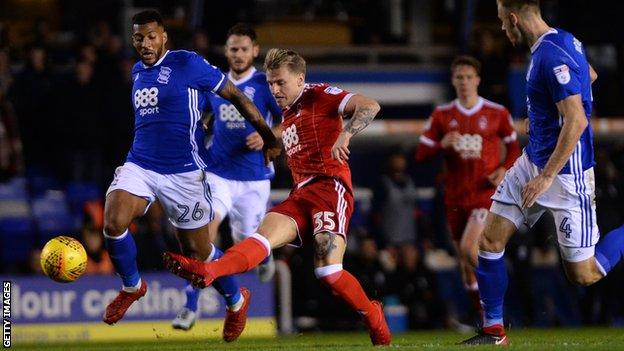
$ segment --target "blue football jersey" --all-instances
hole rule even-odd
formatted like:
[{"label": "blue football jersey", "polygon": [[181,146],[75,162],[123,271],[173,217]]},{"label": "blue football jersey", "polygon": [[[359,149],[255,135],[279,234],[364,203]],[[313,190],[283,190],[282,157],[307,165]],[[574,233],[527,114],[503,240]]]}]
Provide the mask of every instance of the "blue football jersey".
[{"label": "blue football jersey", "polygon": [[[538,39],[531,49],[532,55],[527,75],[527,93],[528,115],[530,126],[528,145],[525,150],[531,162],[541,168],[545,166],[555,148],[564,120],[557,110],[556,103],[572,95],[580,94],[586,117],[590,118],[592,110],[592,101],[591,82],[588,63],[582,43],[571,34],[560,29],[552,29]],[[593,133],[590,123],[583,133],[571,158],[561,170],[559,174],[576,174],[594,166]]]},{"label": "blue football jersey", "polygon": [[126,160],[144,168],[162,174],[182,173],[206,167],[199,155],[206,134],[201,125],[201,113],[207,106],[206,92],[217,93],[224,87],[227,80],[221,72],[196,53],[182,50],[168,51],[152,66],[146,66],[140,61],[133,66],[132,75],[134,82],[132,90],[135,115],[135,134],[133,143]]},{"label": "blue football jersey", "polygon": [[[207,144],[204,158],[208,171],[212,172],[223,178],[241,181],[250,181],[270,179],[275,174],[272,165],[265,165],[263,152],[251,150],[246,146],[246,137],[255,131],[252,125],[244,119],[238,111],[230,102],[215,94],[207,94],[210,101],[214,121],[212,137]],[[264,73],[253,69],[253,73],[238,81],[228,77],[256,106],[270,127],[274,118],[279,117],[281,121],[282,111],[271,94]]]}]

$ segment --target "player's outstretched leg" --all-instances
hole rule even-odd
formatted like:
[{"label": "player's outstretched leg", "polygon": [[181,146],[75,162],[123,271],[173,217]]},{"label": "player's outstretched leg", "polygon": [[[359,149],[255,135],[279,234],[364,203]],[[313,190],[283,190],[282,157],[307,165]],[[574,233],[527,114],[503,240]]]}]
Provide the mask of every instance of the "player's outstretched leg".
[{"label": "player's outstretched leg", "polygon": [[103,321],[108,324],[112,324],[118,322],[123,316],[132,303],[146,294],[147,290],[147,284],[140,277],[136,262],[136,245],[132,235],[127,229],[121,236],[111,236],[104,234],[106,246],[113,264],[117,273],[121,276],[123,283],[123,287],[117,296],[107,307],[103,317]]},{"label": "player's outstretched leg", "polygon": [[255,267],[271,253],[271,246],[268,240],[261,235],[256,233],[244,240],[236,244],[226,251],[221,259],[207,263],[170,252],[163,253],[163,259],[165,266],[173,273],[181,277],[190,281],[195,287],[204,288],[212,284],[214,280],[221,277],[245,272]]},{"label": "player's outstretched leg", "polygon": [[[248,306],[248,302],[241,293],[237,280],[234,276],[225,276],[214,281],[213,285],[218,292],[224,297],[227,311],[224,328],[224,335],[226,330],[234,330],[234,332],[228,332],[229,337],[227,341],[234,341],[242,331],[240,324],[244,330],[246,318],[246,308],[242,308]],[[190,285],[186,287],[187,300],[185,305],[172,322],[172,326],[177,329],[188,330],[193,326],[198,316],[198,301],[201,290]],[[223,256],[223,252],[211,244],[211,253],[206,261],[208,262],[219,259]],[[241,329],[238,333],[235,331]]]}]

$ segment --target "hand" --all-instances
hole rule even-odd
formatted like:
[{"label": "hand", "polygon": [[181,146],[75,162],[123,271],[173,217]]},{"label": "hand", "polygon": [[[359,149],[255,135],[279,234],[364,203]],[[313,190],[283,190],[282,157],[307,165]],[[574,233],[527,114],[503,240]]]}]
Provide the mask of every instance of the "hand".
[{"label": "hand", "polygon": [[338,160],[339,164],[343,164],[343,160],[345,161],[349,159],[350,152],[348,148],[350,139],[350,135],[343,131],[339,135],[331,150],[331,154],[332,158]]},{"label": "hand", "polygon": [[259,133],[257,132],[253,132],[246,137],[246,144],[249,149],[258,151],[263,149],[264,143]]},{"label": "hand", "polygon": [[550,176],[546,176],[540,173],[538,176],[530,180],[524,187],[522,191],[522,208],[528,208],[532,206],[535,202],[537,198],[543,194],[551,185],[553,181],[554,177]]},{"label": "hand", "polygon": [[487,176],[488,181],[495,187],[499,185],[502,181],[504,178],[506,171],[505,167],[500,166],[502,167],[499,167],[493,172]]},{"label": "hand", "polygon": [[281,147],[277,139],[273,138],[273,140],[269,142],[267,141],[268,142],[263,141],[263,145],[262,149],[264,156],[266,166],[267,165],[281,154]]},{"label": "hand", "polygon": [[460,133],[456,131],[452,131],[452,132],[447,133],[442,139],[440,143],[442,148],[445,149],[452,147],[458,142],[461,137]]}]

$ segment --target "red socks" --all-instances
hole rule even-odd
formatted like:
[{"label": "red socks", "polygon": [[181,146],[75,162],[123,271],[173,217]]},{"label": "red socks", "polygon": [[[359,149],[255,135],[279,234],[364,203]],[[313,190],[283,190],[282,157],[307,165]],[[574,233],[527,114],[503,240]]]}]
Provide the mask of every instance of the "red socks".
[{"label": "red socks", "polygon": [[208,263],[210,267],[210,271],[213,275],[215,279],[224,276],[246,272],[257,266],[261,262],[268,256],[267,249],[261,241],[252,237],[250,237],[236,244],[226,251],[222,257],[215,261]]},{"label": "red socks", "polygon": [[350,306],[365,317],[369,312],[373,311],[374,307],[361,286],[355,277],[345,270],[340,270],[336,272],[323,277],[318,277],[322,282],[329,286],[333,293],[333,294],[338,296]]}]

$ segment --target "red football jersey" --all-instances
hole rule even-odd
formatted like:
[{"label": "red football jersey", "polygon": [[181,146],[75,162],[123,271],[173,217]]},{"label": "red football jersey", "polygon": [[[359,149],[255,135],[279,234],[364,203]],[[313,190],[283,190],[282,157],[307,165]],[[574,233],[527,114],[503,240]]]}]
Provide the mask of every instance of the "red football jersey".
[{"label": "red football jersey", "polygon": [[351,191],[352,187],[350,169],[347,162],[341,164],[331,157],[331,149],[343,128],[343,121],[342,116],[345,105],[353,94],[327,84],[306,84],[300,96],[287,108],[283,111],[282,138],[287,157],[287,161],[293,177],[295,184],[299,185],[316,176],[326,176],[339,178]]},{"label": "red football jersey", "polygon": [[[417,154],[417,160],[426,159],[439,151],[442,138],[451,131],[456,131],[461,134],[461,138],[454,146],[444,150],[447,172],[445,183],[445,198],[447,204],[483,207],[489,208],[490,198],[495,188],[486,177],[501,165],[508,169],[519,155],[520,151],[510,114],[503,106],[479,97],[477,104],[470,109],[466,109],[456,100],[448,104],[436,108],[432,114],[425,131],[421,136]],[[507,153],[504,161],[501,161],[501,141],[507,145]]]}]

